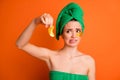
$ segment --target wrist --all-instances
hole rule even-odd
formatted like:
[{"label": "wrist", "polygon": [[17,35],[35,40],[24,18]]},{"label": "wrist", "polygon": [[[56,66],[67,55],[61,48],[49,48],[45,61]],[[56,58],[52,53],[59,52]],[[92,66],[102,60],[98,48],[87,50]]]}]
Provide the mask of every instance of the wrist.
[{"label": "wrist", "polygon": [[33,21],[35,25],[37,25],[41,23],[41,22],[40,18],[35,18]]}]

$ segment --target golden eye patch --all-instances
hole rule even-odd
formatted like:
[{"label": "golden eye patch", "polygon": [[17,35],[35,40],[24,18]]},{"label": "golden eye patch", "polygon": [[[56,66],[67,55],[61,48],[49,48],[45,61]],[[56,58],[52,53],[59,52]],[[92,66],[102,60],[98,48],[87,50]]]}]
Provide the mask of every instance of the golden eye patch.
[{"label": "golden eye patch", "polygon": [[55,36],[53,32],[54,28],[54,26],[50,26],[48,29],[48,32],[51,37],[54,37]]},{"label": "golden eye patch", "polygon": [[81,37],[82,36],[82,32],[80,32],[76,33],[77,38],[78,37]]}]

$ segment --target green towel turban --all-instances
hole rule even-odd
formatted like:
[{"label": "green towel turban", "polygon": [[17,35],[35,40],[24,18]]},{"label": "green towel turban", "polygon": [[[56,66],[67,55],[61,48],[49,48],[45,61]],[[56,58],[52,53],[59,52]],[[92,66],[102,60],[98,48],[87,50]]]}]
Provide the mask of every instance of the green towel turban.
[{"label": "green towel turban", "polygon": [[70,21],[73,19],[74,19],[80,23],[82,28],[82,33],[84,30],[84,25],[83,16],[83,12],[81,8],[78,4],[72,2],[70,3],[63,8],[59,14],[56,22],[56,39],[59,40],[59,36],[61,35],[65,25]]}]

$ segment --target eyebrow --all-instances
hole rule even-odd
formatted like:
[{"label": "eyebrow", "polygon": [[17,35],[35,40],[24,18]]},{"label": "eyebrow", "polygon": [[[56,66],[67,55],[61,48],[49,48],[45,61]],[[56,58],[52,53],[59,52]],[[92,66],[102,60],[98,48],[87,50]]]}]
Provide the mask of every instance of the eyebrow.
[{"label": "eyebrow", "polygon": [[72,29],[65,29],[65,31],[72,31]]},{"label": "eyebrow", "polygon": [[78,29],[83,30],[80,28],[75,28]]}]

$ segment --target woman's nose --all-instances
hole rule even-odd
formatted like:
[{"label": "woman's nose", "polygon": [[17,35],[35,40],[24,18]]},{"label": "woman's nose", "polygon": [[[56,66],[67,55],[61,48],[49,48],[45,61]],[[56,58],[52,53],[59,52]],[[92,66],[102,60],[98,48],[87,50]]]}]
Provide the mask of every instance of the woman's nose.
[{"label": "woman's nose", "polygon": [[74,30],[72,33],[72,37],[71,35],[72,38],[76,37],[76,32]]}]

